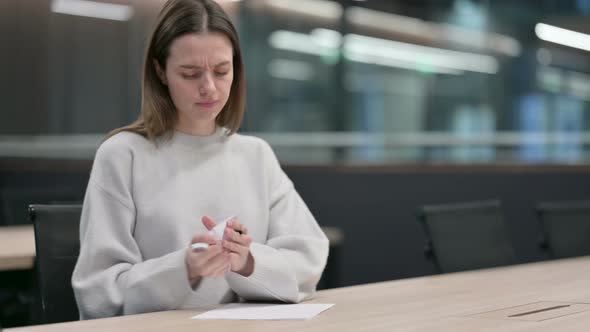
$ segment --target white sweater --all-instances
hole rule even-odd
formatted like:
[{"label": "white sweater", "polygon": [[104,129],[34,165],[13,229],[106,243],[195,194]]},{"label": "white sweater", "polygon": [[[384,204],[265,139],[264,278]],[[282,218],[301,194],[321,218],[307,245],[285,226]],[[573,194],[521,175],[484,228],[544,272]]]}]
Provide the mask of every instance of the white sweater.
[{"label": "white sweater", "polygon": [[[296,302],[312,296],[326,263],[328,252],[328,241],[310,212],[279,164],[269,145],[261,139],[236,134],[228,137],[220,127],[212,136],[202,137],[175,132],[170,142],[160,140],[158,147],[141,136],[130,132],[119,133],[103,143],[97,151],[86,194],[80,223],[80,255],[71,279],[81,318],[86,319],[155,311],[192,308],[235,301],[239,299]],[[203,278],[193,290],[188,280],[185,255],[193,234],[206,231],[200,220],[205,214],[219,221],[234,215],[246,226],[253,239],[250,249],[255,261],[254,272],[248,278],[232,272],[220,279]]]}]

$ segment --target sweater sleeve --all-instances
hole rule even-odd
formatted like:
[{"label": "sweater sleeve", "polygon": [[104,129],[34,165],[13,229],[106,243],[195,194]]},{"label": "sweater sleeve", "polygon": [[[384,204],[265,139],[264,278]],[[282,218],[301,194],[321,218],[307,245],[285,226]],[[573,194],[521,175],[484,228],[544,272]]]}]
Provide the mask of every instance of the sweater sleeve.
[{"label": "sweater sleeve", "polygon": [[254,260],[254,271],[250,276],[244,277],[236,273],[228,273],[227,278],[231,288],[241,297],[248,300],[266,300],[296,303],[309,298],[314,295],[317,284],[326,265],[329,245],[327,238],[317,223],[315,219],[287,176],[282,170],[276,158],[269,145],[264,143],[266,168],[268,177],[269,193],[269,224],[268,235],[266,243],[251,243],[250,250]]},{"label": "sweater sleeve", "polygon": [[187,276],[184,250],[176,251],[155,259],[143,260],[142,255],[133,236],[135,224],[135,208],[132,196],[132,151],[119,151],[103,144],[97,153],[90,178],[84,202],[80,225],[80,253],[72,278],[72,283],[81,319],[88,319],[161,310],[176,309],[192,291]]}]

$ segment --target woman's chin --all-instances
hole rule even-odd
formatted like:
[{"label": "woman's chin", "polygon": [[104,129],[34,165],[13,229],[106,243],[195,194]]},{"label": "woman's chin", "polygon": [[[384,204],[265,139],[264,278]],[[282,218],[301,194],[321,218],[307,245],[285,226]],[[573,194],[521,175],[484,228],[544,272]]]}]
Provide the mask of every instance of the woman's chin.
[{"label": "woman's chin", "polygon": [[190,117],[192,120],[197,121],[203,122],[204,121],[215,121],[215,120],[217,116],[220,112],[220,110],[202,109],[198,109],[191,112]]}]

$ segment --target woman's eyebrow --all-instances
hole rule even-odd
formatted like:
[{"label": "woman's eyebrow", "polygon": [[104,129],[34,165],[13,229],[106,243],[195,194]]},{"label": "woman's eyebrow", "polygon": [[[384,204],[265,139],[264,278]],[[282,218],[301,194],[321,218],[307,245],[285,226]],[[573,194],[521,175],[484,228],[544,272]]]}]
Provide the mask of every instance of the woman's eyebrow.
[{"label": "woman's eyebrow", "polygon": [[[188,69],[200,69],[203,67],[201,66],[200,66],[192,64],[183,64],[185,65],[180,65],[181,68]],[[231,62],[229,61],[223,61],[215,65],[214,66],[214,67],[218,67],[231,64]]]}]

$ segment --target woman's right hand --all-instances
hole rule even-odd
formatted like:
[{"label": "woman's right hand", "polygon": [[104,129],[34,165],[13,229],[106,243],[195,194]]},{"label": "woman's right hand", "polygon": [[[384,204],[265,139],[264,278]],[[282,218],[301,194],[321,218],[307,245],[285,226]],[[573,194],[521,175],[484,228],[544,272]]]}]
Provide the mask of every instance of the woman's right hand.
[{"label": "woman's right hand", "polygon": [[204,233],[194,235],[191,243],[205,243],[209,244],[209,248],[193,250],[190,245],[187,250],[185,259],[188,273],[188,278],[192,287],[195,287],[202,277],[216,278],[223,277],[229,266],[230,262],[230,257],[228,252],[224,250],[220,242],[215,240],[211,234]]}]

